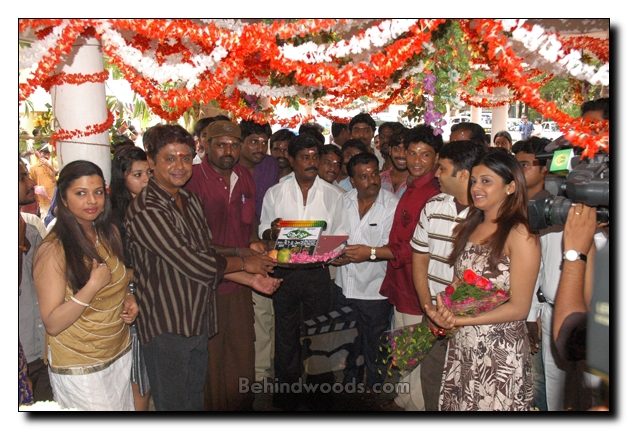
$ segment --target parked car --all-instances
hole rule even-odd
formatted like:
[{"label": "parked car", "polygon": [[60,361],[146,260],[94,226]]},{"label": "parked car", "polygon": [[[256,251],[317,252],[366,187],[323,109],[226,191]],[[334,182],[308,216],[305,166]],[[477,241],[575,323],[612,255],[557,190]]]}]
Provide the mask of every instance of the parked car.
[{"label": "parked car", "polygon": [[[459,115],[453,116],[447,120],[447,124],[443,127],[443,140],[448,143],[451,132],[451,127],[456,124],[468,122],[471,122],[471,117],[469,113],[466,112]],[[492,115],[488,113],[482,113],[479,125],[483,127],[485,133],[490,134],[491,132],[491,123]]]},{"label": "parked car", "polygon": [[521,140],[521,132],[519,131],[520,119],[516,118],[507,118],[507,131],[511,136],[513,144],[517,141]]},{"label": "parked car", "polygon": [[557,124],[553,121],[546,121],[541,124],[542,128],[541,137],[546,138],[553,140],[557,138],[563,134],[560,130]]}]

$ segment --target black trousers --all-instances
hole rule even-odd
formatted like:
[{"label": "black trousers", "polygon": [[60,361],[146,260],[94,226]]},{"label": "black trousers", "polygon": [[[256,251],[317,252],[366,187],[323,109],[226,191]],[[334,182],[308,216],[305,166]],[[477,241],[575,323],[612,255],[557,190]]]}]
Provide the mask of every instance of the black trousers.
[{"label": "black trousers", "polygon": [[[380,345],[384,342],[383,335],[390,325],[390,313],[393,307],[387,299],[379,300],[363,300],[346,298],[341,288],[337,287],[339,306],[349,306],[355,314],[356,320],[356,327],[358,334],[354,342],[352,350],[348,353],[346,366],[344,370],[344,378],[343,383],[349,383],[355,380],[356,383],[362,383],[366,372],[366,385],[371,389],[375,383],[383,384],[386,374],[386,366],[382,362],[384,355],[379,349]],[[357,366],[357,360],[361,354],[365,363]]]},{"label": "black trousers", "polygon": [[[283,280],[279,288],[272,297],[275,314],[275,348],[274,371],[277,382],[293,384],[303,375],[303,362],[301,341],[301,329],[305,320],[325,314],[329,311],[330,303],[330,277],[328,268],[319,268],[299,270],[276,268],[274,276]],[[275,393],[273,397],[274,406],[291,411],[299,405],[299,396],[289,393],[283,393],[279,395]]]},{"label": "black trousers", "polygon": [[152,339],[142,347],[156,411],[203,411],[204,401],[204,388],[208,364],[208,340],[206,334],[189,337],[171,333],[164,333]]}]

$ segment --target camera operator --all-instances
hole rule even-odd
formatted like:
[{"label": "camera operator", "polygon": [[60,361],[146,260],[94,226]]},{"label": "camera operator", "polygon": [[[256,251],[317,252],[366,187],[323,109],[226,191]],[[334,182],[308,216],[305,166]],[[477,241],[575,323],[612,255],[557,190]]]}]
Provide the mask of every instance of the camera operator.
[{"label": "camera operator", "polygon": [[[553,336],[560,356],[571,361],[582,360],[586,358],[586,335],[587,313],[589,309],[592,292],[593,261],[596,248],[593,244],[593,239],[597,224],[595,209],[577,202],[570,210],[565,227],[563,238],[565,253],[562,270],[555,302]],[[566,255],[574,249],[576,258],[571,258]]]},{"label": "camera operator", "polygon": [[[593,260],[596,247],[600,249],[607,243],[604,235],[598,228],[597,235],[595,230],[598,226],[596,208],[585,205],[581,203],[575,203],[570,209],[564,229],[563,241],[565,253],[563,255],[563,266],[555,301],[553,336],[557,344],[560,355],[569,360],[581,360],[586,358],[586,314],[591,303],[593,280]],[[585,102],[581,107],[581,115],[582,119],[609,120],[609,98],[601,98]],[[577,253],[575,260],[567,257],[567,252],[574,249]],[[584,323],[579,321],[584,317]],[[596,246],[591,246],[595,241]]]},{"label": "camera operator", "polygon": [[[572,265],[575,261],[564,261],[564,252],[571,250],[563,245],[563,232],[574,201],[583,202],[592,206],[600,205],[594,211],[594,219],[608,221],[608,157],[601,159],[597,157],[587,162],[580,161],[567,176],[566,181],[560,179],[562,175],[548,175],[544,181],[544,191],[535,196],[529,188],[531,219],[531,227],[540,230],[540,239],[542,250],[542,262],[539,277],[540,286],[538,296],[541,306],[542,348],[547,405],[549,411],[558,411],[566,409],[584,410],[591,406],[591,398],[590,382],[594,377],[588,373],[585,361],[571,361],[558,354],[552,331],[558,329],[553,325],[558,286],[564,270]],[[581,108],[582,121],[607,120],[609,115],[608,98],[585,102]],[[593,288],[593,267],[591,258],[585,268],[586,276],[581,276],[580,283],[587,295],[583,300],[589,305]],[[573,147],[562,135],[544,148],[548,152]],[[603,233],[592,235],[598,250],[607,243]],[[521,149],[513,147],[518,159],[523,160],[527,154],[522,154]],[[538,164],[550,154],[537,154]],[[574,276],[574,273],[566,273],[565,277]],[[576,152],[570,162],[580,155]],[[540,173],[542,167],[533,171]],[[577,255],[574,250],[569,256]],[[601,174],[605,162],[606,168]]]},{"label": "camera operator", "polygon": [[[561,358],[573,362],[584,363],[584,359],[600,364],[600,359],[588,355],[608,356],[608,343],[604,345],[598,340],[593,348],[591,342],[587,345],[587,326],[591,329],[591,314],[596,311],[591,309],[592,299],[595,293],[593,287],[604,289],[603,282],[608,289],[608,276],[604,280],[602,271],[594,271],[594,259],[597,251],[602,250],[607,244],[608,226],[604,234],[599,231],[595,207],[590,207],[581,203],[576,203],[570,209],[565,226],[563,238],[565,252],[563,266],[555,301],[553,335],[557,351]],[[595,376],[585,373],[588,378],[587,385],[596,391],[599,395],[591,397],[592,403],[583,405],[585,407],[595,406],[592,410],[608,410],[607,384],[601,386],[601,381]],[[600,399],[603,404],[602,408],[596,404]],[[604,338],[599,331],[595,334]],[[604,293],[597,293],[604,298]],[[598,348],[606,348],[605,352]],[[601,259],[599,264],[604,264]],[[604,269],[608,270],[608,264]],[[608,296],[604,301],[608,302]]]}]

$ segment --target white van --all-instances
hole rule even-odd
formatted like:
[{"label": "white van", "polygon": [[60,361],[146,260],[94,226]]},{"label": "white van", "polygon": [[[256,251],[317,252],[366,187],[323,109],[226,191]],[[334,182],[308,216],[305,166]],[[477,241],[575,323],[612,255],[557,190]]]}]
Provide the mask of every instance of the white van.
[{"label": "white van", "polygon": [[542,128],[541,137],[546,138],[553,140],[557,138],[563,134],[560,130],[556,122],[552,121],[546,121],[541,124]]},{"label": "white van", "polygon": [[521,132],[519,131],[520,119],[516,118],[507,118],[507,131],[511,136],[513,144],[517,141],[521,140]]}]

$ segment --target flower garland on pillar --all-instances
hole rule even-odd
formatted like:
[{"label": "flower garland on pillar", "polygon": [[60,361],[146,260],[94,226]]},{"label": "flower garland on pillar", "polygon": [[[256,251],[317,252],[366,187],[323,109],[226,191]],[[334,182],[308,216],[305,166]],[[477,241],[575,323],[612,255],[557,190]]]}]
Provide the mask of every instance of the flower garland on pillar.
[{"label": "flower garland on pillar", "polygon": [[78,129],[72,130],[63,130],[63,129],[56,131],[52,134],[50,143],[56,148],[56,142],[63,141],[69,141],[91,135],[100,134],[105,132],[114,124],[114,117],[112,113],[108,111],[107,119],[103,123],[94,125],[89,125],[83,130]]},{"label": "flower garland on pillar", "polygon": [[63,72],[53,75],[48,78],[43,80],[41,85],[46,91],[50,91],[51,87],[56,85],[57,86],[64,84],[80,85],[86,83],[105,83],[109,77],[109,71],[103,70],[104,71],[91,74],[70,74]]}]

